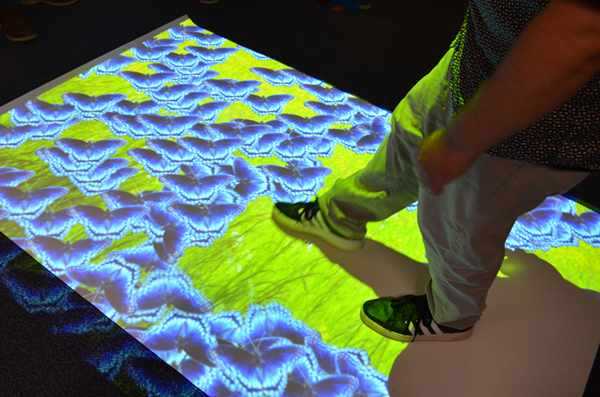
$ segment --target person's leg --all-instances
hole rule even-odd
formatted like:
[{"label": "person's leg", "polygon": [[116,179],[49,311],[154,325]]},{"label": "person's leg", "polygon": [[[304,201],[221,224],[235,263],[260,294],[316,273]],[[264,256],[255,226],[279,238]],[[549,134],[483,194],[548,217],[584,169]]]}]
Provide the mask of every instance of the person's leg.
[{"label": "person's leg", "polygon": [[23,14],[18,6],[18,0],[0,0],[0,28],[8,39],[12,41],[27,41],[36,38],[37,36],[35,29]]},{"label": "person's leg", "polygon": [[419,193],[418,220],[425,244],[431,279],[427,287],[427,292],[429,307],[435,321],[439,324],[458,329],[464,329],[475,324],[486,307],[485,303],[488,291],[496,277],[504,258],[506,239],[518,217],[536,208],[549,196],[565,193],[588,176],[590,172],[565,171],[546,166],[501,158],[483,154],[468,172],[446,186],[438,197],[421,188]]},{"label": "person's leg", "polygon": [[366,235],[366,223],[385,219],[418,200],[419,183],[410,158],[412,148],[420,142],[423,137],[446,125],[452,114],[451,102],[447,101],[450,62],[454,49],[450,49],[434,69],[417,83],[395,109],[392,115],[392,129],[366,167],[350,176],[336,181],[330,190],[319,197],[319,207],[328,225],[340,235],[352,239],[359,239]]}]

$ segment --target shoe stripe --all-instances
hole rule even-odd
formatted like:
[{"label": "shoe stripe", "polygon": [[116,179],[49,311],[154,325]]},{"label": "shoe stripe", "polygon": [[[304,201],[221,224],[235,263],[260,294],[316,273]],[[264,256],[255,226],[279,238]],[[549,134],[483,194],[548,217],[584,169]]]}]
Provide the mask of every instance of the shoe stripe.
[{"label": "shoe stripe", "polygon": [[414,336],[416,331],[416,335],[432,335],[445,334],[432,319],[429,323],[429,321],[425,320],[420,323],[419,327],[415,327],[413,322],[410,323],[409,328],[410,333]]}]

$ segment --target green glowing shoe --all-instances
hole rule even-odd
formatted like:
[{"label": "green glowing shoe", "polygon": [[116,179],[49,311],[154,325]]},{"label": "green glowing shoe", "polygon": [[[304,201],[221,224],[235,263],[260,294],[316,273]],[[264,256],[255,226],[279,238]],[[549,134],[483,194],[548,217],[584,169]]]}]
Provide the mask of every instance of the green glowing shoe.
[{"label": "green glowing shoe", "polygon": [[360,239],[348,239],[338,234],[329,227],[319,208],[318,199],[313,202],[307,203],[276,203],[272,215],[274,221],[285,228],[298,232],[317,236],[321,238],[331,245],[341,250],[352,251],[361,249],[365,243],[364,238]]},{"label": "green glowing shoe", "polygon": [[388,338],[403,342],[426,341],[458,341],[466,339],[473,333],[473,326],[462,330],[447,327],[437,324],[433,319],[429,309],[426,295],[407,295],[398,298],[386,297],[368,301],[362,306],[360,314],[361,319],[369,328]]}]

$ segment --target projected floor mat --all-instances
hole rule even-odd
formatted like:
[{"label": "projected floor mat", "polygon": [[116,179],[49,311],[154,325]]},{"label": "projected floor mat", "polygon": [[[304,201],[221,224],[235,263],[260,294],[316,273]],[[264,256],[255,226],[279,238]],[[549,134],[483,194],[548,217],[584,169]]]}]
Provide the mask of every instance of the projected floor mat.
[{"label": "projected floor mat", "polygon": [[[308,201],[335,181],[364,167],[391,128],[390,112],[199,27],[187,20],[175,22],[169,29],[39,94],[20,106],[0,111],[0,230],[107,315],[211,396],[387,396],[387,375],[395,358],[407,345],[384,338],[363,326],[357,313],[366,300],[377,298],[373,291],[326,258],[316,247],[288,237],[269,218],[275,201]],[[506,246],[531,251],[554,265],[565,278],[582,288],[600,291],[599,269],[600,215],[558,195],[517,220]],[[370,225],[368,236],[420,262],[426,262],[414,204],[388,220]]]}]

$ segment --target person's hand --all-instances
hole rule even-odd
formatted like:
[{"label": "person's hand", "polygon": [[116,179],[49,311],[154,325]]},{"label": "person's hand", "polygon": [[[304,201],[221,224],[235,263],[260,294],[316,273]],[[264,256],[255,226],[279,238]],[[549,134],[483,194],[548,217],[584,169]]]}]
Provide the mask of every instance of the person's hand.
[{"label": "person's hand", "polygon": [[478,154],[469,154],[464,151],[450,134],[447,127],[435,131],[421,141],[419,145],[415,149],[416,160],[418,161],[417,168],[421,185],[435,195],[440,194],[443,190],[444,186],[464,173],[470,168],[478,156]]}]

